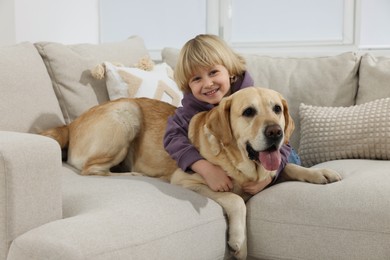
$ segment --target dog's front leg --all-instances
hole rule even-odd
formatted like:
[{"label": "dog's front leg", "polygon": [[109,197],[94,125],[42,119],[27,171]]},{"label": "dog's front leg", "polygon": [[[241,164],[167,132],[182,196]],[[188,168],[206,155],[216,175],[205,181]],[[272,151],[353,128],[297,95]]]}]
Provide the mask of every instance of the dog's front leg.
[{"label": "dog's front leg", "polygon": [[217,202],[224,210],[227,215],[228,221],[228,244],[233,252],[234,256],[238,259],[246,259],[247,255],[246,223],[246,205],[242,197],[234,193],[228,192],[214,192],[206,185],[203,178],[198,173],[190,174],[186,173],[180,169],[178,169],[172,174],[171,183],[181,186],[194,191]]},{"label": "dog's front leg", "polygon": [[239,195],[229,192],[215,192],[210,189],[206,184],[200,184],[195,187],[188,187],[191,189],[203,195],[212,199],[222,206],[227,216],[228,220],[228,243],[236,259],[246,259],[247,255],[246,223],[246,206],[244,201]]},{"label": "dog's front leg", "polygon": [[294,180],[303,181],[311,183],[322,184],[330,183],[339,181],[343,178],[335,171],[329,169],[311,168],[307,168],[294,164],[288,163],[285,167],[282,173],[282,178],[288,180]]}]

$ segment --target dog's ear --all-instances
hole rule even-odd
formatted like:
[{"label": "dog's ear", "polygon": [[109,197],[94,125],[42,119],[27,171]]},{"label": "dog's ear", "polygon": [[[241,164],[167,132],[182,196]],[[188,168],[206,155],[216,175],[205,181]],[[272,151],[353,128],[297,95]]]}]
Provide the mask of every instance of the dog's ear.
[{"label": "dog's ear", "polygon": [[285,135],[285,144],[287,144],[288,143],[293,132],[295,127],[294,121],[293,120],[289,113],[288,105],[286,100],[282,97],[283,113],[284,113],[285,123],[285,127],[284,131]]},{"label": "dog's ear", "polygon": [[225,146],[232,142],[233,136],[230,124],[230,116],[231,98],[227,97],[222,99],[219,105],[210,111],[208,116],[206,126],[215,137],[218,140]]}]

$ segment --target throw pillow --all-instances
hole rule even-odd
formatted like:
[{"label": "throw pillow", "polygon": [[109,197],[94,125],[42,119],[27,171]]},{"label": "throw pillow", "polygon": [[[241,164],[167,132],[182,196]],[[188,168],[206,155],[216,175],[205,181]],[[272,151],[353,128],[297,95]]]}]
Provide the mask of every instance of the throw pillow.
[{"label": "throw pillow", "polygon": [[50,42],[40,42],[35,44],[45,64],[51,79],[53,87],[66,122],[69,123],[90,108],[96,105],[109,101],[106,85],[104,80],[98,80],[92,77],[90,69],[97,64],[106,61],[114,61],[119,62],[125,65],[130,65],[135,63],[143,57],[149,54],[142,38],[138,36],[132,36],[126,40],[117,42],[96,44],[86,44],[88,43],[65,45],[60,43]]},{"label": "throw pillow", "polygon": [[299,152],[303,165],[308,167],[326,161],[341,159],[377,159],[390,160],[390,98],[384,98],[363,104],[349,107],[325,107],[313,106],[302,104],[300,105],[301,135],[301,142]]},{"label": "throw pillow", "polygon": [[110,100],[127,97],[146,97],[160,100],[171,104],[175,106],[179,105],[182,98],[182,93],[172,78],[173,76],[173,70],[165,63],[154,65],[150,71],[138,68],[117,66],[109,62],[105,62],[106,84]]}]

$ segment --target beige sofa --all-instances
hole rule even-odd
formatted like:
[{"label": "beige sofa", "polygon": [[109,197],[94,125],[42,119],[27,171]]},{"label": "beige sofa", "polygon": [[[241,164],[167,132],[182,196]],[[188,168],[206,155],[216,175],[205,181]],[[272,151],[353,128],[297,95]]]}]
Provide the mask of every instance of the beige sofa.
[{"label": "beige sofa", "polygon": [[[76,170],[61,161],[61,150],[53,140],[37,135],[39,131],[69,122],[92,106],[109,100],[105,81],[93,78],[90,71],[96,64],[106,61],[115,61],[131,66],[148,53],[142,38],[132,37],[123,42],[95,45],[86,44],[64,45],[57,43],[24,43],[0,48],[0,259],[220,259],[229,258],[226,242],[226,218],[220,206],[213,201],[188,190],[154,179],[142,177],[87,177],[78,175]],[[390,59],[384,57],[376,58],[368,54],[343,53],[339,55],[312,58],[270,57],[255,55],[245,55],[256,85],[273,88],[281,92],[288,100],[297,127],[291,143],[299,151],[306,166],[327,167],[338,171],[344,177],[341,182],[328,185],[317,185],[298,182],[286,182],[277,184],[252,197],[248,203],[248,259],[390,259],[390,100],[378,98],[390,97]],[[165,48],[162,54],[164,60],[174,67],[178,49]]]}]

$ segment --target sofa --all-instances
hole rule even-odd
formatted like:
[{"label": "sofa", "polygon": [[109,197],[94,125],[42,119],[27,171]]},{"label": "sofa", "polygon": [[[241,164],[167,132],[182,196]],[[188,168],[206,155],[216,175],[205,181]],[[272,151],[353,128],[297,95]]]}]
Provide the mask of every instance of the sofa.
[{"label": "sofa", "polygon": [[[103,62],[118,62],[130,68],[149,52],[140,36],[133,36],[123,41],[103,44],[81,44],[67,45],[51,42],[26,42],[0,48],[0,259],[14,260],[27,259],[213,259],[231,259],[227,242],[227,222],[222,208],[215,202],[196,193],[160,180],[137,176],[118,176],[114,177],[82,176],[61,157],[66,154],[54,140],[37,134],[42,130],[68,123],[91,107],[109,101],[106,78],[98,79],[91,74],[92,68]],[[300,154],[303,166],[329,168],[342,174],[343,181],[325,185],[318,185],[300,182],[280,182],[269,187],[251,198],[247,203],[248,259],[390,259],[390,58],[366,52],[347,52],[332,55],[304,57],[243,54],[256,86],[272,88],[282,93],[289,102],[289,111],[297,126],[290,143]],[[167,47],[162,52],[162,61],[174,69],[179,50]]]}]

